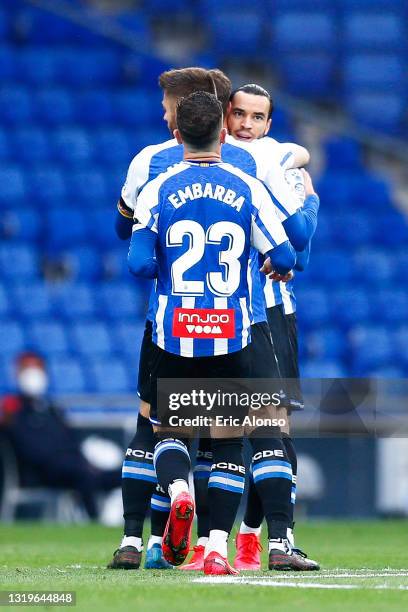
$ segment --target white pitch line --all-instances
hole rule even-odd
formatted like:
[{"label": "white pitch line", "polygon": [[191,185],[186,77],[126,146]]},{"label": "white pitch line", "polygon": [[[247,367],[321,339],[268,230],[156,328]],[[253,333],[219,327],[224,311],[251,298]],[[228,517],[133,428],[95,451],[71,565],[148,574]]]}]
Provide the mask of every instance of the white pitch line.
[{"label": "white pitch line", "polygon": [[227,584],[235,584],[283,588],[302,588],[317,589],[352,590],[360,589],[379,590],[408,590],[408,586],[402,585],[390,586],[392,585],[366,585],[362,586],[358,585],[331,584],[319,583],[314,582],[309,584],[300,582],[285,582],[267,579],[268,580],[261,580],[257,579],[253,580],[249,578],[232,578],[219,576],[219,577],[194,579],[193,583],[212,584],[216,584],[220,585]]},{"label": "white pitch line", "polygon": [[[352,573],[354,572],[344,573],[335,573],[331,572],[325,573],[303,574],[299,574],[293,577],[297,579],[309,579],[344,578],[358,578],[403,577],[408,577],[408,571],[398,571],[391,573],[385,569],[384,571],[376,572],[374,571],[370,572]],[[287,579],[287,575],[281,575],[279,576],[274,576],[274,579],[279,579],[283,580]]]}]

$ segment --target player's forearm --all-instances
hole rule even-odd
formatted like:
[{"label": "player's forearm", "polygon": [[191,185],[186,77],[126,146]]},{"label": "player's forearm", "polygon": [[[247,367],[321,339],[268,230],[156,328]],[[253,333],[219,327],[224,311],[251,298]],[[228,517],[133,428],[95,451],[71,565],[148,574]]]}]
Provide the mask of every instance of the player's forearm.
[{"label": "player's forearm", "polygon": [[122,196],[118,199],[117,207],[117,211],[118,211],[115,223],[115,229],[118,236],[122,241],[130,238],[132,233],[134,211],[126,203]]},{"label": "player's forearm", "polygon": [[138,277],[149,278],[153,278],[157,277],[157,262],[154,254],[157,234],[146,227],[133,231],[128,254],[128,265],[131,273]]},{"label": "player's forearm", "polygon": [[311,244],[310,240],[308,244],[306,247],[303,251],[299,252],[297,252],[297,256],[296,263],[294,267],[295,270],[300,271],[304,271],[308,265],[310,256]]},{"label": "player's forearm", "polygon": [[291,243],[287,240],[264,255],[270,258],[273,270],[282,275],[284,275],[288,272],[294,267],[296,260],[296,253]]},{"label": "player's forearm", "polygon": [[306,165],[310,162],[310,154],[308,150],[304,147],[293,143],[291,143],[291,148],[293,155],[292,168],[300,168]]},{"label": "player's forearm", "polygon": [[118,210],[115,222],[115,228],[117,236],[122,240],[126,240],[130,238],[132,234],[133,220],[127,217],[124,217]]},{"label": "player's forearm", "polygon": [[315,193],[307,197],[302,208],[300,208],[292,215],[285,220],[282,224],[289,239],[296,251],[303,251],[312,237],[316,229],[317,223],[317,218],[320,202],[319,198]]}]

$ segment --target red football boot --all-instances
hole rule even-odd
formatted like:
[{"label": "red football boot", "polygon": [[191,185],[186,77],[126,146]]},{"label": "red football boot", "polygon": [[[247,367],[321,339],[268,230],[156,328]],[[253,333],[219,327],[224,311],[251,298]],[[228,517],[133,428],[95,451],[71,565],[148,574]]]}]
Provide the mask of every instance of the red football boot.
[{"label": "red football boot", "polygon": [[188,564],[179,567],[178,570],[191,571],[204,571],[204,553],[205,547],[200,545],[193,547],[193,554]]},{"label": "red football boot", "polygon": [[190,547],[191,528],[194,517],[194,511],[195,509],[193,500],[190,494],[186,492],[182,492],[175,498],[174,502],[171,506],[170,513],[163,536],[162,548],[164,558],[170,563],[175,566],[181,565],[188,554]]},{"label": "red football boot", "polygon": [[239,571],[233,568],[229,563],[227,559],[223,557],[217,552],[213,551],[205,558],[204,563],[204,573],[207,575],[238,575]]},{"label": "red football boot", "polygon": [[263,550],[258,537],[255,533],[244,534],[238,533],[236,537],[236,545],[237,553],[234,562],[234,568],[241,570],[259,571],[261,568],[261,563],[260,552]]}]

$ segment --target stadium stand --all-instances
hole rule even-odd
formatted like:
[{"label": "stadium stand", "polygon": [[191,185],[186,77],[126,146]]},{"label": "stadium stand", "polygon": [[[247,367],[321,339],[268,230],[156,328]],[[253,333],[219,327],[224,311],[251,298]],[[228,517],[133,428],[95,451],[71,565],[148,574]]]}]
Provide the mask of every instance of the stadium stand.
[{"label": "stadium stand", "polygon": [[[144,146],[167,139],[156,78],[166,64],[149,54],[151,23],[167,1],[141,2],[142,11],[131,20],[122,15],[122,23],[136,34],[144,50],[134,53],[79,26],[21,1],[7,2],[0,11],[0,337],[0,392],[11,392],[10,364],[17,353],[30,346],[43,352],[50,362],[52,392],[109,391],[135,391],[137,362],[149,287],[131,279],[126,262],[126,245],[119,243],[113,231],[114,207],[131,157]],[[302,372],[308,376],[408,374],[408,331],[404,323],[408,301],[403,285],[408,273],[406,220],[395,206],[391,186],[364,166],[362,147],[350,137],[330,137],[324,145],[325,170],[316,185],[323,203],[309,269],[296,279],[299,307]],[[360,122],[395,133],[403,133],[407,98],[406,43],[406,2],[367,0],[265,1],[253,0],[240,2],[239,20],[245,19],[245,28],[231,26],[230,3],[206,0],[193,3],[180,0],[171,4],[176,14],[188,13],[205,32],[218,60],[230,55],[266,58],[276,66],[283,89],[316,100],[336,99]],[[291,116],[279,107],[274,116],[274,135],[281,140],[297,139]],[[43,274],[44,261],[63,261],[63,273],[52,280]]]}]

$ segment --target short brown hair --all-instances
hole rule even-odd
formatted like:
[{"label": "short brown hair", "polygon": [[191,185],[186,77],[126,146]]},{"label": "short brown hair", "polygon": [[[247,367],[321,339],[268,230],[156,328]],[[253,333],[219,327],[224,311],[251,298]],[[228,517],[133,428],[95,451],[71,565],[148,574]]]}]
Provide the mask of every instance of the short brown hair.
[{"label": "short brown hair", "polygon": [[232,87],[230,79],[219,69],[210,69],[209,73],[213,80],[215,84],[218,99],[219,99],[222,105],[224,115],[226,115],[230,99],[231,91]]},{"label": "short brown hair", "polygon": [[197,91],[181,99],[177,106],[177,126],[183,140],[189,145],[193,147],[197,150],[203,150],[214,143],[218,137],[222,126],[222,105],[215,95],[207,92]]},{"label": "short brown hair", "polygon": [[175,69],[164,72],[159,76],[159,84],[163,91],[169,95],[178,98],[185,97],[196,91],[203,91],[215,94],[215,86],[211,76],[208,70],[198,67],[188,67],[190,68]]}]

